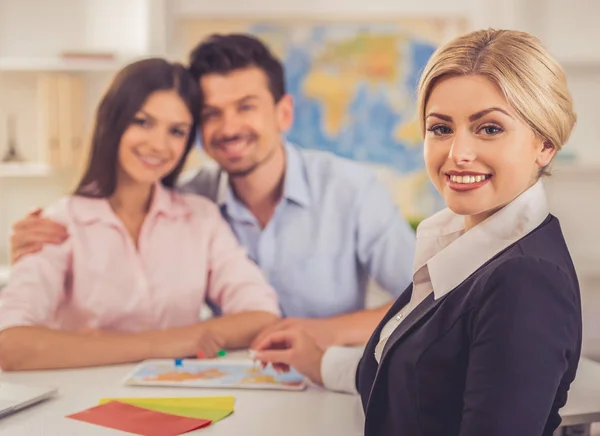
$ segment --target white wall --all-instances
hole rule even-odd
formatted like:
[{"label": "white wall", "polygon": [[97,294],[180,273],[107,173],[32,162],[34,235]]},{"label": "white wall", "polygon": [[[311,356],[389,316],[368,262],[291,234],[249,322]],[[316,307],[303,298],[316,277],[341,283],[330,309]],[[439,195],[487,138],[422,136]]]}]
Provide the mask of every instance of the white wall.
[{"label": "white wall", "polygon": [[[0,0],[0,57],[19,57],[28,56],[44,57],[55,56],[61,51],[67,49],[81,49],[84,41],[81,37],[85,27],[85,21],[76,19],[65,19],[68,17],[83,17],[85,12],[85,2],[78,0],[57,0],[47,1],[25,0]],[[64,14],[68,11],[68,15]]]},{"label": "white wall", "polygon": [[521,2],[521,10],[528,19],[519,21],[519,27],[538,36],[551,53],[560,61],[566,71],[579,119],[572,136],[565,150],[571,150],[585,163],[600,163],[600,147],[595,143],[596,127],[600,119],[600,112],[596,110],[600,95],[600,46],[595,42],[600,41],[600,27],[597,20],[600,15],[600,0],[575,0],[569,1],[543,0],[528,0]]},{"label": "white wall", "polygon": [[301,1],[263,0],[223,0],[211,2],[203,2],[195,0],[173,0],[171,6],[176,15],[189,17],[194,16],[212,16],[288,16],[298,14],[317,17],[321,14],[331,14],[330,17],[349,15],[379,14],[386,17],[390,14],[429,14],[444,15],[468,12],[471,0],[456,0],[452,1],[442,0],[415,1],[407,0],[379,0],[366,2],[361,0],[305,0]]},{"label": "white wall", "polygon": [[122,56],[144,54],[149,48],[149,28],[150,0],[0,0],[0,57],[53,57],[64,51],[112,51]]},{"label": "white wall", "polygon": [[534,5],[537,16],[537,20],[532,30],[542,35],[544,41],[557,57],[565,61],[571,61],[578,62],[583,59],[590,58],[600,62],[600,49],[597,43],[600,39],[600,26],[598,26],[598,20],[600,16],[600,3],[596,0],[578,0],[564,1],[548,0],[544,1],[536,0]]},{"label": "white wall", "polygon": [[80,0],[84,8],[84,22],[86,23],[84,31],[84,45],[88,50],[111,51],[116,49],[123,55],[135,56],[141,53],[147,53],[149,49],[149,41],[148,34],[151,30],[149,28],[149,3],[145,0]]}]

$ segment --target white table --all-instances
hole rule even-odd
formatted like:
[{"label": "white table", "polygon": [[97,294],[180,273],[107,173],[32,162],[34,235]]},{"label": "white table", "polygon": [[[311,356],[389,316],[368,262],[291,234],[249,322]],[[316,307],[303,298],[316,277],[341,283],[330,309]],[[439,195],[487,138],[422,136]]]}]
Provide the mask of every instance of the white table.
[{"label": "white table", "polygon": [[289,391],[169,388],[139,387],[124,387],[120,382],[136,365],[120,365],[100,368],[52,371],[9,373],[0,373],[0,381],[57,386],[60,393],[52,399],[4,418],[0,419],[0,436],[92,436],[122,434],[126,433],[65,418],[64,416],[96,405],[101,397],[165,397],[234,395],[236,399],[234,413],[228,417],[204,429],[189,433],[207,436],[233,435],[262,436],[358,436],[363,434],[364,417],[358,396],[330,392],[310,385],[307,390],[298,392]]},{"label": "white table", "polygon": [[[0,420],[0,436],[56,436],[125,434],[113,430],[65,418],[64,416],[95,405],[101,397],[147,397],[232,395],[236,397],[235,410],[231,416],[207,428],[189,434],[212,436],[226,435],[271,436],[358,436],[363,434],[364,417],[358,396],[334,393],[312,386],[301,392],[263,391],[246,390],[128,387],[122,386],[120,382],[136,365],[120,365],[100,368],[69,370],[11,373],[0,373],[0,381],[58,386],[60,391],[57,397]],[[568,402],[561,412],[564,425],[582,425],[583,431],[589,432],[591,423],[600,421],[600,364],[582,358],[576,381],[572,385]],[[556,433],[562,436],[564,430],[560,429]],[[577,435],[588,435],[577,431]]]},{"label": "white table", "polygon": [[[595,362],[588,359],[582,358],[580,362],[576,379],[571,386],[567,403],[561,411],[561,415],[563,419],[562,426],[576,426],[577,431],[571,431],[571,434],[579,436],[587,436],[591,434],[591,424],[600,422],[600,363]],[[556,431],[556,435],[561,436],[570,432],[560,429]]]}]

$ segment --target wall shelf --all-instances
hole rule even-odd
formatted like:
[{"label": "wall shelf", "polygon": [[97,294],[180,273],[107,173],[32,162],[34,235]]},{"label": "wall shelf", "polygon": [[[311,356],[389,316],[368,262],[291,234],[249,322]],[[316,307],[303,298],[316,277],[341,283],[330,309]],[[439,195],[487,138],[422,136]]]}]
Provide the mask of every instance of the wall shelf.
[{"label": "wall shelf", "polygon": [[575,264],[575,268],[578,274],[584,280],[593,280],[600,279],[600,268],[597,262],[593,259],[587,259],[583,260],[579,259]]},{"label": "wall shelf", "polygon": [[45,177],[51,175],[53,171],[51,167],[44,163],[0,163],[0,178],[19,177]]},{"label": "wall shelf", "polygon": [[108,60],[98,59],[99,60],[89,59],[63,59],[58,57],[50,58],[16,58],[0,57],[0,72],[91,72],[114,71],[118,70],[128,62],[123,59]]},{"label": "wall shelf", "polygon": [[559,62],[564,69],[568,75],[577,74],[587,74],[596,75],[600,74],[600,58],[596,57],[586,59],[574,58],[569,58],[559,59]]},{"label": "wall shelf", "polygon": [[9,266],[7,265],[0,265],[0,288],[8,283],[9,275]]},{"label": "wall shelf", "polygon": [[578,175],[595,174],[600,175],[600,162],[592,162],[564,161],[556,160],[550,167],[551,173],[556,174],[569,174]]}]

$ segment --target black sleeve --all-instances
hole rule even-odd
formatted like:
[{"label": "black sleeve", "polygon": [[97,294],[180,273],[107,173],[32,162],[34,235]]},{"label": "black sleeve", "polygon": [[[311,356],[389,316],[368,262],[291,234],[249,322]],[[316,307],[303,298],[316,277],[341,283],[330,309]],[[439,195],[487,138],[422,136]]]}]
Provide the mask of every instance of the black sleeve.
[{"label": "black sleeve", "polygon": [[563,378],[573,358],[578,359],[581,340],[581,320],[579,300],[567,275],[553,264],[539,259],[521,257],[512,259],[499,266],[489,279],[482,294],[475,314],[465,390],[460,436],[537,436],[545,434],[546,423],[550,419],[550,426],[557,426],[560,419],[557,414],[550,416],[551,410],[563,405],[566,401],[569,379],[564,386]]}]

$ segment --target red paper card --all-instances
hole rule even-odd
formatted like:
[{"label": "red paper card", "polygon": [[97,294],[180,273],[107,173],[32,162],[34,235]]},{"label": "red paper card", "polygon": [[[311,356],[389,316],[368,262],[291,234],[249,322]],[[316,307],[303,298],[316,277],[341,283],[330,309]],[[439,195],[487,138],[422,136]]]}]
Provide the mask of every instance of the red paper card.
[{"label": "red paper card", "polygon": [[128,432],[145,436],[175,436],[210,425],[212,421],[202,419],[183,417],[150,410],[123,403],[112,401],[99,406],[93,407],[66,417],[69,418],[94,424]]}]

